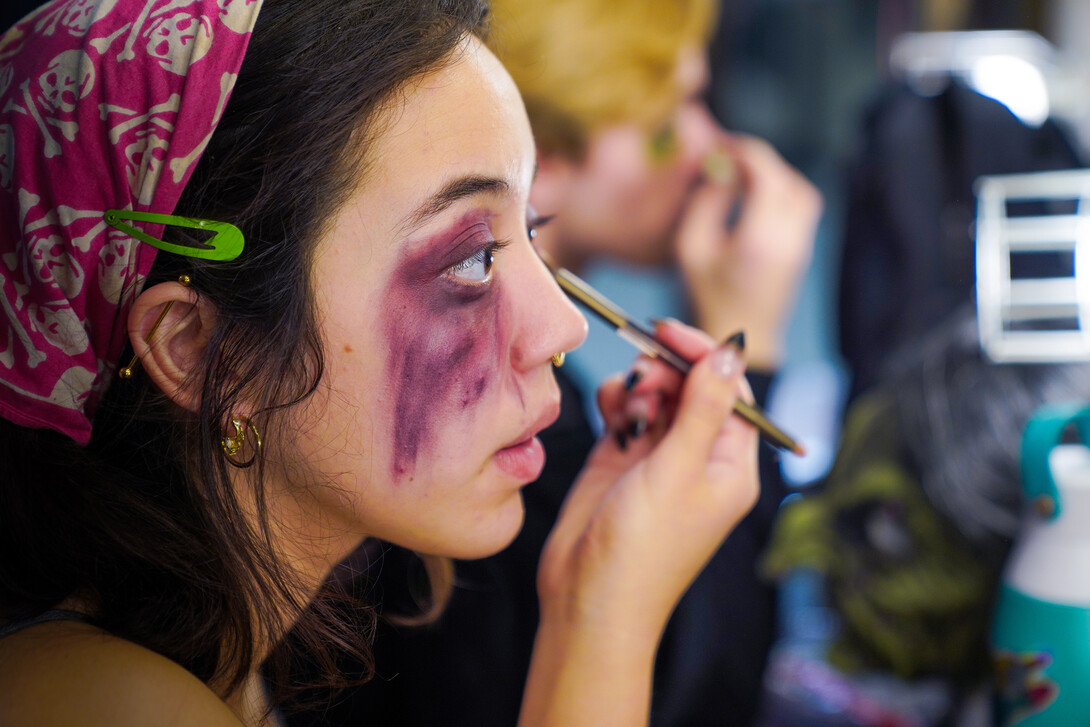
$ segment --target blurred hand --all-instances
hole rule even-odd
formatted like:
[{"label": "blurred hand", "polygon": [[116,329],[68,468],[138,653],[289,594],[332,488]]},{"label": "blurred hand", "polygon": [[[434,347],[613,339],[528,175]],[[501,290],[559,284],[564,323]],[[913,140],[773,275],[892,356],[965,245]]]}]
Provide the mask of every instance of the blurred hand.
[{"label": "blurred hand", "polygon": [[[644,377],[628,392],[619,376],[606,381],[599,393],[599,404],[609,431],[596,447],[570,493],[544,551],[539,574],[543,619],[588,626],[609,644],[608,634],[620,639],[646,638],[653,646],[678,600],[729,532],[756,502],[759,488],[756,461],[757,431],[731,412],[737,396],[751,397],[743,378],[744,363],[737,349],[729,345],[717,348],[711,339],[694,329],[672,322],[659,324],[655,335],[689,360],[697,361],[687,378],[657,360],[640,359]],[[631,425],[642,418],[647,427]],[[621,439],[616,432],[630,433]]]},{"label": "blurred hand", "polygon": [[[767,142],[751,136],[723,133],[720,148],[725,158],[716,163],[719,179],[707,178],[691,195],[675,237],[676,256],[691,300],[696,324],[718,339],[738,330],[745,330],[747,357],[752,368],[773,369],[780,363],[787,317],[793,307],[801,280],[811,259],[816,231],[824,205],[821,195],[807,179],[785,161]],[[740,205],[738,217],[728,229],[727,221],[736,203]]]}]

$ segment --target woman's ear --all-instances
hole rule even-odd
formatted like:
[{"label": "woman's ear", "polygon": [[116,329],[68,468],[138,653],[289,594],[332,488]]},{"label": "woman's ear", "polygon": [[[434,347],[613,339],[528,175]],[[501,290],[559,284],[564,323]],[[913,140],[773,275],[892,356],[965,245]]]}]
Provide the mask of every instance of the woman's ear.
[{"label": "woman's ear", "polygon": [[215,317],[214,305],[201,298],[197,292],[179,282],[164,282],[143,290],[134,303],[128,317],[128,332],[136,355],[147,374],[161,391],[178,405],[192,412],[198,411],[200,400],[201,372],[196,370],[207,346]]}]

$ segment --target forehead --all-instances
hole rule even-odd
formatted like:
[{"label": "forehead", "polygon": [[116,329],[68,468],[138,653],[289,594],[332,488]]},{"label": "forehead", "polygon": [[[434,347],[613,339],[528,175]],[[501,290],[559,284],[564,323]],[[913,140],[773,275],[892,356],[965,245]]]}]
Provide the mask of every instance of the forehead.
[{"label": "forehead", "polygon": [[475,39],[470,39],[459,49],[451,62],[408,85],[392,104],[369,153],[370,160],[367,186],[387,198],[386,211],[409,214],[414,207],[453,178],[472,175],[505,179],[513,191],[528,194],[534,163],[534,143],[522,101],[511,78],[493,54]]}]

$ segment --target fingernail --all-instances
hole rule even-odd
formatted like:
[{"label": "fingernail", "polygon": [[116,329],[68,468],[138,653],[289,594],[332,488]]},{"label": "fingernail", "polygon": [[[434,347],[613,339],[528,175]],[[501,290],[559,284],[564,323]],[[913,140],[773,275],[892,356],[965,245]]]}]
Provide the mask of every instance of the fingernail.
[{"label": "fingernail", "polygon": [[743,362],[740,354],[740,350],[733,344],[729,341],[717,349],[712,355],[711,365],[715,374],[724,379],[733,379],[738,375],[743,367]]},{"label": "fingernail", "polygon": [[626,451],[628,442],[627,435],[623,431],[619,430],[614,433],[616,442],[618,446],[621,451]]},{"label": "fingernail", "polygon": [[677,322],[677,319],[670,317],[654,317],[649,319],[649,323],[650,322],[654,328],[660,325],[660,324],[673,323]]},{"label": "fingernail", "polygon": [[629,392],[635,387],[644,376],[644,371],[637,369],[632,369],[627,375],[624,381],[624,389]]},{"label": "fingernail", "polygon": [[740,330],[729,336],[725,341],[725,343],[735,346],[739,352],[743,352],[745,348],[745,335],[744,330]]},{"label": "fingernail", "polygon": [[629,421],[627,434],[632,439],[638,439],[647,429],[647,419],[643,416],[639,416]]}]

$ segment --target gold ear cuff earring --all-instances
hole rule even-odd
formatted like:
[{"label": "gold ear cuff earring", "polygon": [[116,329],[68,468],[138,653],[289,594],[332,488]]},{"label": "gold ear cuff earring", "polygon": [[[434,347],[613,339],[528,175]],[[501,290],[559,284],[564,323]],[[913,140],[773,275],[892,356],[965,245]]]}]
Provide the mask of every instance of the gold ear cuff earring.
[{"label": "gold ear cuff earring", "polygon": [[554,367],[559,368],[564,364],[566,354],[562,350],[552,356],[551,360]]},{"label": "gold ear cuff earring", "polygon": [[[169,312],[175,300],[170,300],[166,304],[147,335],[144,340],[144,344],[150,344],[151,340],[158,328]],[[119,377],[123,379],[130,379],[134,373],[135,367],[139,362],[139,356],[134,354],[130,362],[118,372]],[[187,275],[181,275],[176,281],[184,287],[189,287],[191,283],[191,278]]]}]

